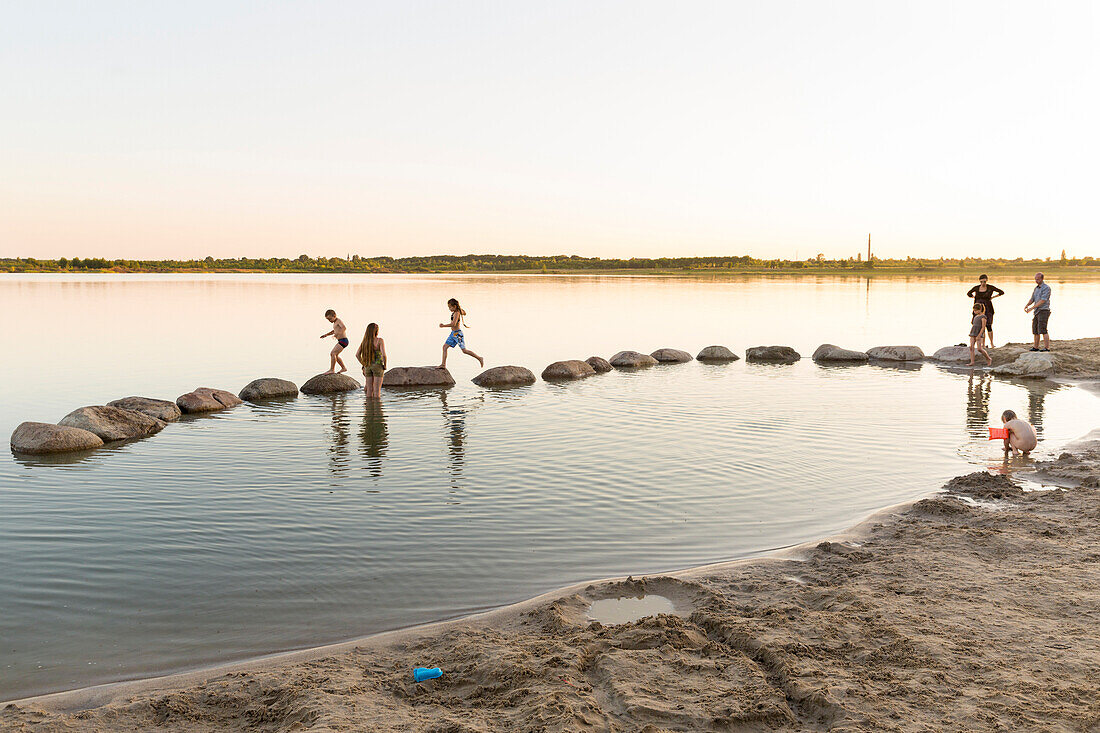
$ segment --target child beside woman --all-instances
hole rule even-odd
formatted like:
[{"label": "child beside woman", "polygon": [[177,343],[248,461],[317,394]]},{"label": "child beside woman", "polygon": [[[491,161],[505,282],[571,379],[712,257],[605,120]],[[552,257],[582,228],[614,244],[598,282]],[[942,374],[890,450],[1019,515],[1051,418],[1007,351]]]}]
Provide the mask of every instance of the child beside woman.
[{"label": "child beside woman", "polygon": [[972,311],[972,323],[969,335],[969,348],[970,360],[967,366],[974,366],[976,351],[981,353],[987,359],[988,365],[992,366],[992,360],[985,346],[985,334],[987,329],[988,321],[983,303],[975,302]]},{"label": "child beside woman", "polygon": [[384,341],[379,335],[379,325],[372,322],[367,326],[364,337],[355,354],[357,360],[361,363],[365,381],[364,389],[368,397],[380,398],[383,379],[387,361]]}]

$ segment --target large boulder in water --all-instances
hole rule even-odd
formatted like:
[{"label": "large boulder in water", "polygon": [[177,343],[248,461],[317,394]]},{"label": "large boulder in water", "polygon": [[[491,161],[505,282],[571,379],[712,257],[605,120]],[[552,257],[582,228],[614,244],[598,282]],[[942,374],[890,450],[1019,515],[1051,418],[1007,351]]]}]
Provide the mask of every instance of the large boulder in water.
[{"label": "large boulder in water", "polygon": [[241,405],[243,401],[228,391],[206,387],[200,387],[177,398],[176,403],[184,414],[196,414],[221,410]]},{"label": "large boulder in water", "polygon": [[253,402],[272,399],[297,396],[299,388],[291,381],[275,378],[261,378],[252,381],[241,390],[238,395],[240,399]]},{"label": "large boulder in water", "polygon": [[1013,362],[994,367],[991,371],[995,374],[1005,376],[1012,376],[1024,378],[1045,378],[1054,374],[1054,362],[1049,352],[1024,352]]},{"label": "large boulder in water", "polygon": [[694,358],[687,352],[671,348],[661,348],[649,354],[660,363],[683,363],[691,361]]},{"label": "large boulder in water", "polygon": [[585,360],[585,362],[592,367],[597,374],[610,372],[614,367],[604,358],[597,356],[592,356]]},{"label": "large boulder in water", "polygon": [[718,345],[706,346],[697,354],[696,358],[698,361],[711,362],[726,362],[738,360],[741,358],[726,347]]},{"label": "large boulder in water", "polygon": [[788,364],[796,362],[801,359],[801,355],[791,347],[771,345],[773,346],[764,346],[750,347],[746,352],[746,361],[753,362],[773,363]]},{"label": "large boulder in water", "polygon": [[963,345],[957,345],[940,348],[929,358],[935,362],[950,363],[970,362],[970,356],[968,347]]},{"label": "large boulder in water", "polygon": [[165,422],[140,412],[111,406],[87,406],[72,411],[57,423],[62,426],[76,428],[93,433],[105,442],[131,439],[143,437],[157,433],[165,427]]},{"label": "large boulder in water", "polygon": [[450,387],[455,385],[455,380],[447,368],[433,367],[393,367],[383,374],[383,387],[408,387],[412,388],[419,387]]},{"label": "large boulder in water", "polygon": [[816,362],[847,362],[851,363],[868,361],[868,355],[864,352],[845,349],[832,344],[822,344],[813,352],[812,359]]},{"label": "large boulder in water", "polygon": [[182,413],[178,406],[171,401],[135,396],[131,396],[108,402],[107,406],[136,411],[166,422],[173,422],[179,419]]},{"label": "large boulder in water", "polygon": [[312,395],[318,395],[340,393],[359,389],[361,385],[354,379],[344,374],[324,373],[313,376],[302,385],[300,390],[303,394]]},{"label": "large boulder in water", "polygon": [[869,358],[874,360],[889,361],[919,361],[923,359],[925,355],[920,347],[912,345],[901,345],[897,346],[879,346],[869,349],[866,353]]},{"label": "large boulder in water", "polygon": [[505,365],[490,368],[472,379],[473,383],[482,387],[507,387],[524,386],[534,384],[536,380],[535,376],[529,369],[519,366]]},{"label": "large boulder in water", "polygon": [[638,368],[649,367],[658,364],[658,360],[651,356],[634,351],[627,350],[619,352],[612,356],[609,362],[613,367],[620,368]]},{"label": "large boulder in water", "polygon": [[92,449],[103,445],[103,440],[93,433],[79,428],[36,422],[23,422],[13,432],[10,439],[10,446],[14,452],[28,454],[42,454],[68,452]]},{"label": "large boulder in water", "polygon": [[573,380],[595,375],[596,371],[589,363],[579,360],[566,360],[552,363],[544,369],[541,375],[542,379],[547,381],[564,380]]}]

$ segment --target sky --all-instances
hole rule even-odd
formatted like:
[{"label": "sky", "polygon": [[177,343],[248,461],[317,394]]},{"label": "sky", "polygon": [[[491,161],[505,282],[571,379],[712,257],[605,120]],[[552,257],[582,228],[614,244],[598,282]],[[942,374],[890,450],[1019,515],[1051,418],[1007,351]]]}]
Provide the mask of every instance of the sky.
[{"label": "sky", "polygon": [[1027,257],[1100,255],[1100,93],[1100,9],[1089,2],[839,2],[764,0],[757,2],[307,2],[15,2],[0,2],[0,256],[166,258],[518,253],[632,257],[748,254],[764,258],[849,257],[864,249],[868,232],[879,257]]}]

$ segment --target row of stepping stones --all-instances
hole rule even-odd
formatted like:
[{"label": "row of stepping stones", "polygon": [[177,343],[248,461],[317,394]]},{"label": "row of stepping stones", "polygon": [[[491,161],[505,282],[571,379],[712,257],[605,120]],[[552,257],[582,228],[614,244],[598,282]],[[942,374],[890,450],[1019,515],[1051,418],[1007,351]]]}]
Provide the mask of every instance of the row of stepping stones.
[{"label": "row of stepping stones", "polygon": [[[339,393],[359,389],[360,383],[345,374],[319,374],[306,381],[300,389],[291,381],[275,378],[263,378],[252,381],[236,395],[224,390],[201,387],[178,397],[175,402],[144,397],[131,396],[102,405],[81,407],[69,413],[57,423],[23,422],[14,430],[10,441],[12,450],[18,453],[41,454],[89,450],[108,443],[145,437],[155,434],[185,414],[203,414],[231,408],[243,403],[294,397],[300,392],[311,395]],[[649,354],[621,350],[608,360],[595,356],[582,360],[565,360],[552,363],[543,370],[541,377],[548,381],[575,380],[610,371],[614,368],[627,369],[643,368],[662,363],[684,363],[694,359],[687,351],[663,347]],[[814,352],[813,359],[820,362],[854,362],[870,360],[911,361],[924,359],[923,352],[916,346],[876,347],[866,352],[852,351],[824,343]],[[395,367],[385,372],[383,385],[390,388],[415,387],[451,387],[456,381],[447,369],[436,367]],[[471,380],[481,387],[507,387],[534,384],[537,378],[530,370],[522,366],[507,365],[489,368]],[[758,346],[746,350],[746,361],[772,363],[795,363],[802,356],[788,346]],[[723,346],[713,345],[701,350],[694,358],[700,362],[723,363],[739,360],[739,356]]]}]

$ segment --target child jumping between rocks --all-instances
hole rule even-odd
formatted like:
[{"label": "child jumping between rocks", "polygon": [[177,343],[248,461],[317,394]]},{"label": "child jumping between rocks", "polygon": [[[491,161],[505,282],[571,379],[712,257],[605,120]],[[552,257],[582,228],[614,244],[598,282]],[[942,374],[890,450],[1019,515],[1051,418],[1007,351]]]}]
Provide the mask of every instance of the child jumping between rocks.
[{"label": "child jumping between rocks", "polygon": [[449,348],[458,347],[464,353],[478,360],[481,366],[484,366],[484,360],[481,356],[466,348],[462,327],[466,326],[463,319],[467,312],[461,308],[458,299],[452,298],[446,302],[451,313],[450,322],[438,324],[442,328],[450,328],[450,333],[444,344],[442,351],[442,361],[438,368],[446,368],[446,362]]}]

